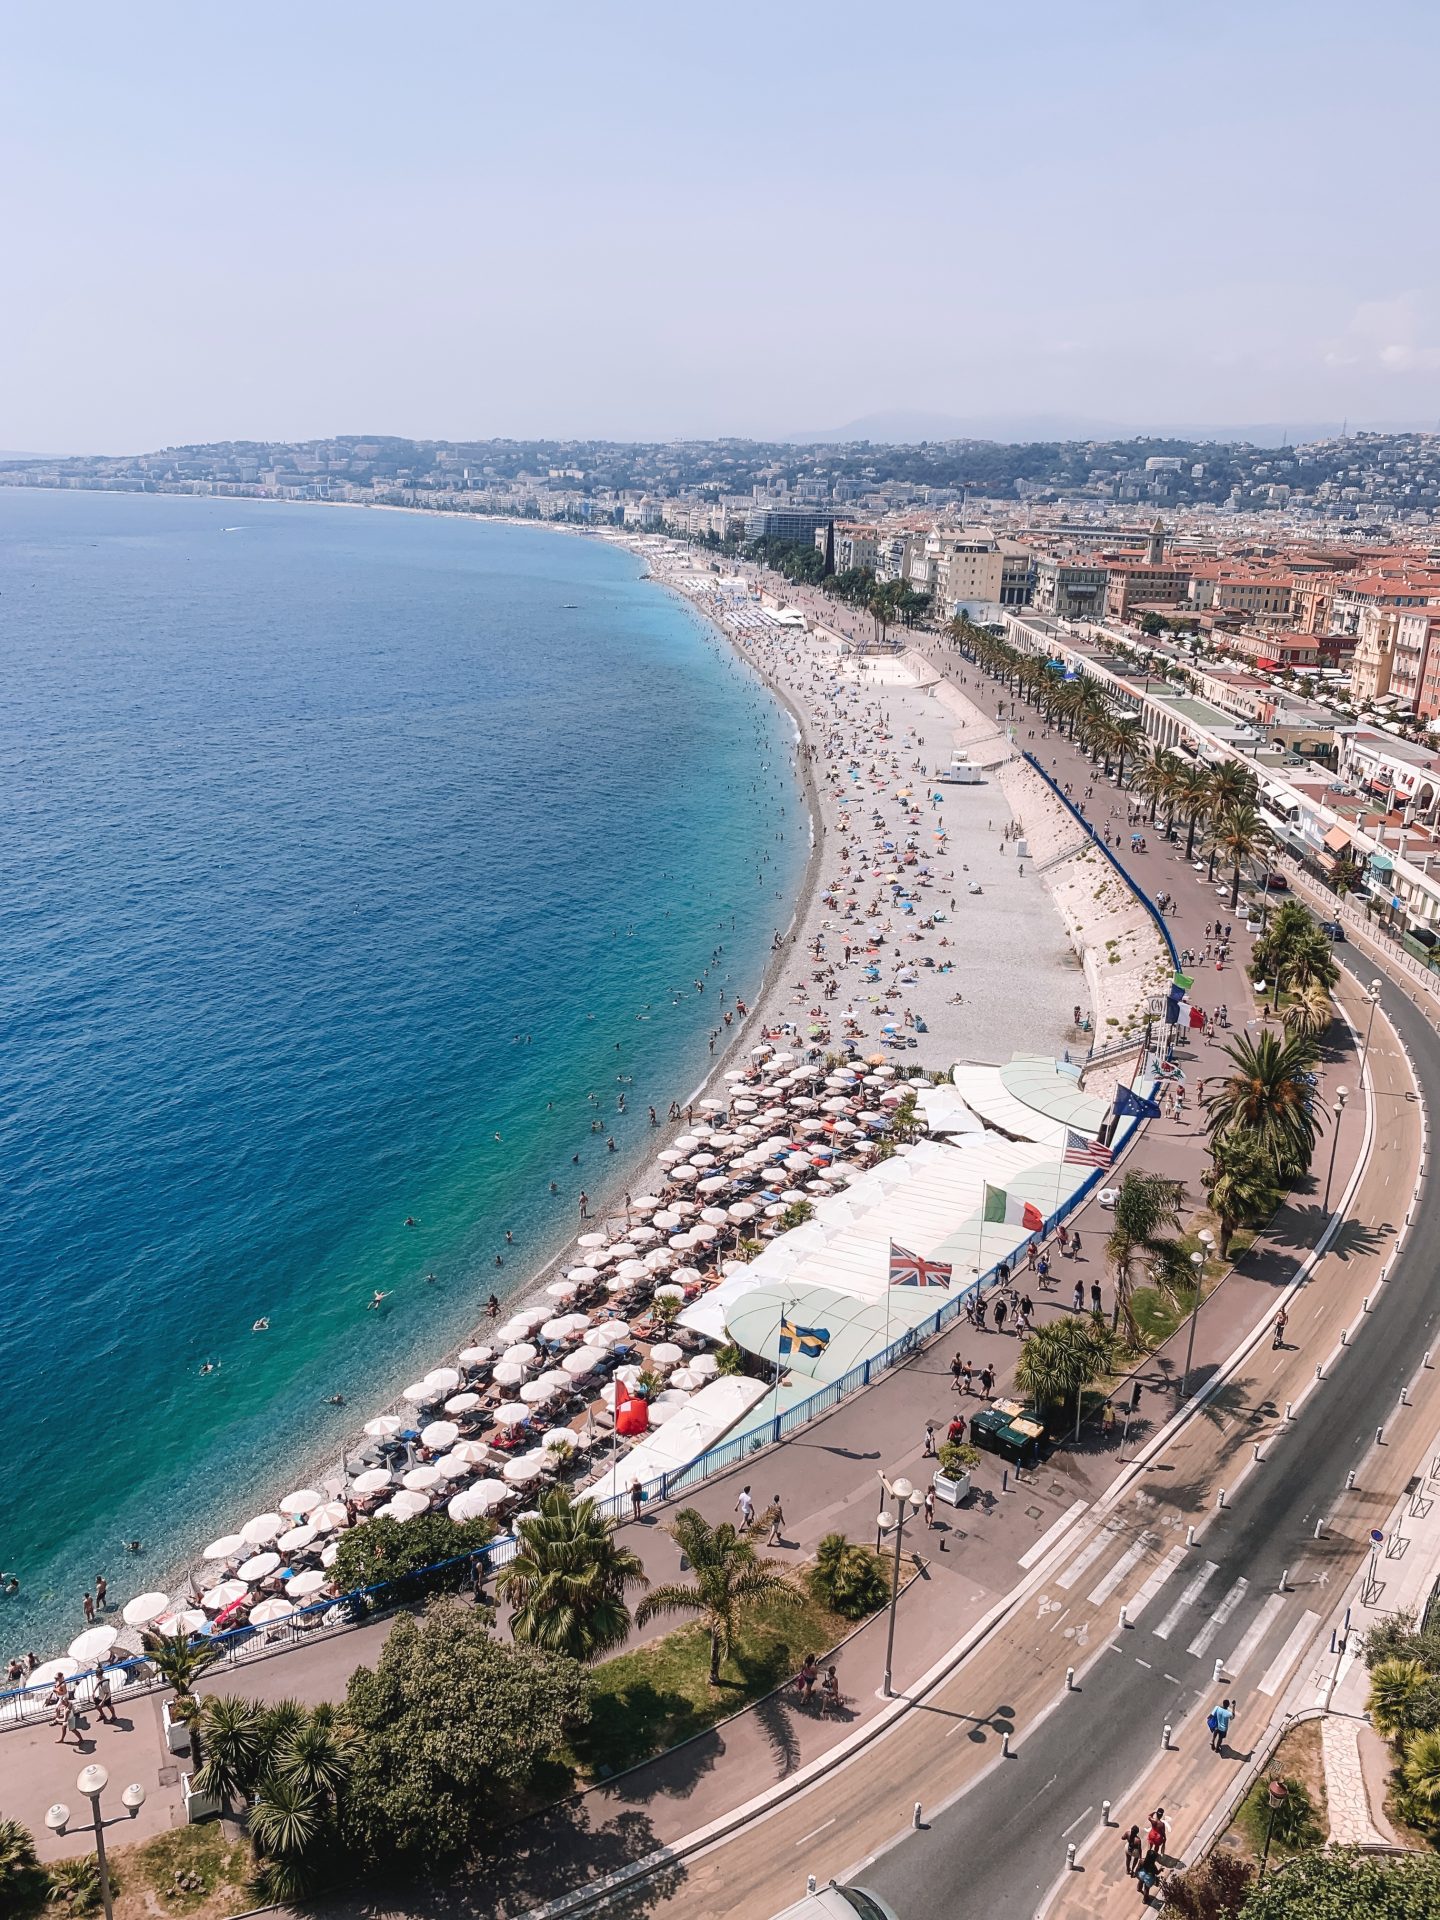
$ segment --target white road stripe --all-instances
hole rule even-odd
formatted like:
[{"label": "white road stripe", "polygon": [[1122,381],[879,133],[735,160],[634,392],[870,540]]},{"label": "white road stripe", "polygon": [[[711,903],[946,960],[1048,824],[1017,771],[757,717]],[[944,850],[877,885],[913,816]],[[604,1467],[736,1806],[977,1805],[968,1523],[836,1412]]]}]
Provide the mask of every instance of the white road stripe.
[{"label": "white road stripe", "polygon": [[1212,1641],[1240,1604],[1248,1587],[1248,1581],[1241,1576],[1220,1602],[1210,1620],[1190,1644],[1187,1650],[1190,1655],[1200,1657],[1204,1655]]},{"label": "white road stripe", "polygon": [[1225,1659],[1223,1670],[1237,1677],[1253,1655],[1278,1615],[1285,1606],[1286,1596],[1278,1593],[1271,1596],[1261,1608],[1231,1655]]},{"label": "white road stripe", "polygon": [[1257,1691],[1271,1697],[1279,1690],[1291,1666],[1320,1623],[1319,1615],[1306,1611],[1259,1682]]},{"label": "white road stripe", "polygon": [[1032,1546],[1018,1561],[1020,1568],[1027,1570],[1036,1564],[1056,1544],[1061,1533],[1065,1531],[1079,1515],[1088,1509],[1089,1503],[1082,1499],[1076,1501]]},{"label": "white road stripe", "polygon": [[1100,1605],[1109,1599],[1139,1562],[1155,1543],[1154,1536],[1145,1532],[1106,1573],[1088,1595],[1088,1605]]},{"label": "white road stripe", "polygon": [[1172,1576],[1185,1559],[1187,1550],[1183,1545],[1175,1545],[1152,1572],[1138,1593],[1128,1606],[1128,1618],[1134,1622]]},{"label": "white road stripe", "polygon": [[1058,1579],[1056,1583],[1061,1589],[1067,1590],[1074,1586],[1089,1568],[1113,1542],[1114,1535],[1119,1529],[1119,1523],[1115,1522],[1108,1526],[1090,1542]]},{"label": "white road stripe", "polygon": [[1165,1641],[1171,1636],[1182,1614],[1197,1599],[1207,1583],[1218,1570],[1218,1564],[1206,1562],[1192,1578],[1174,1604],[1154,1631],[1154,1637]]}]

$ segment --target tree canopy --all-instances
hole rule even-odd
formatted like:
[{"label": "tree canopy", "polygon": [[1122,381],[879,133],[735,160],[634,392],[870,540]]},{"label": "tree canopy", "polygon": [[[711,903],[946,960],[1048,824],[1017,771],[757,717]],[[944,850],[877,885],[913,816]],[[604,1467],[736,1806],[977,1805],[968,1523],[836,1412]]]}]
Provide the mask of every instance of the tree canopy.
[{"label": "tree canopy", "polygon": [[[340,1533],[332,1577],[341,1593],[405,1579],[418,1593],[458,1589],[467,1583],[468,1570],[463,1557],[484,1546],[494,1535],[493,1523],[483,1518],[457,1525],[442,1511],[430,1511],[402,1521],[383,1515]],[[410,1577],[432,1568],[444,1568],[422,1579]]]},{"label": "tree canopy", "polygon": [[359,1668],[348,1681],[345,1717],[360,1736],[341,1822],[346,1840],[361,1859],[414,1871],[474,1856],[515,1816],[536,1776],[587,1709],[587,1677],[579,1662],[532,1647],[504,1645],[491,1635],[484,1614],[455,1600],[433,1600],[422,1620],[402,1619],[392,1628],[374,1668]]},{"label": "tree canopy", "polygon": [[1440,1862],[1430,1855],[1366,1856],[1348,1849],[1303,1854],[1264,1878],[1250,1894],[1241,1910],[1241,1920],[1357,1920],[1440,1920]]}]

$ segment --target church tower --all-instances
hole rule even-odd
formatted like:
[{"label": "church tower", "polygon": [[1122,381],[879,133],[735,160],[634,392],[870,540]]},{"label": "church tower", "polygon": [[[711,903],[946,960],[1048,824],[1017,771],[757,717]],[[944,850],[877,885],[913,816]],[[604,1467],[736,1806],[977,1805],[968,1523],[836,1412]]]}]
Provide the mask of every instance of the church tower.
[{"label": "church tower", "polygon": [[1146,551],[1146,565],[1157,567],[1163,564],[1165,556],[1165,530],[1162,518],[1158,514],[1151,529]]}]

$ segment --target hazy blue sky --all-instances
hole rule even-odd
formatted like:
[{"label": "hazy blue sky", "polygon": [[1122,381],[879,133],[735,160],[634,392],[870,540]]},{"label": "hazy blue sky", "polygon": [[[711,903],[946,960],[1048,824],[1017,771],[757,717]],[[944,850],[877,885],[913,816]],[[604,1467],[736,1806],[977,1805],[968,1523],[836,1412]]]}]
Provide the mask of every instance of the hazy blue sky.
[{"label": "hazy blue sky", "polygon": [[76,4],[10,9],[0,76],[1,448],[122,451],[181,441],[365,431],[437,436],[783,434],[902,408],[981,418],[1067,414],[1136,423],[1380,419],[1435,425],[1440,412],[1440,280],[1435,123],[1440,7],[1400,0],[1199,0],[1187,7],[1119,0],[851,4],[849,0],[380,5],[312,0],[215,5]]}]

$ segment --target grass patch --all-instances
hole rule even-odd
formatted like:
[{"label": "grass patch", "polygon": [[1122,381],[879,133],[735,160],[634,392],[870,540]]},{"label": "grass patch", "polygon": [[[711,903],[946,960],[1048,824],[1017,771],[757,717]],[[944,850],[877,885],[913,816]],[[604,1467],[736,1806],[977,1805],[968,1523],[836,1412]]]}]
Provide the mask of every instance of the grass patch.
[{"label": "grass patch", "polygon": [[117,1864],[125,1889],[116,1902],[117,1920],[154,1920],[154,1915],[232,1914],[253,1903],[248,1887],[249,1850],[244,1842],[230,1838],[219,1820],[178,1827],[136,1847],[117,1850]]},{"label": "grass patch", "polygon": [[1146,1350],[1154,1350],[1167,1341],[1185,1321],[1190,1311],[1190,1301],[1178,1299],[1161,1288],[1146,1286],[1135,1290],[1132,1303],[1135,1320]]},{"label": "grass patch", "polygon": [[821,1655],[837,1644],[855,1625],[807,1596],[793,1608],[773,1601],[747,1614],[717,1688],[709,1686],[709,1636],[702,1625],[691,1625],[599,1665],[592,1672],[592,1716],[589,1726],[574,1739],[572,1754],[579,1771],[590,1779],[603,1778],[651,1757],[763,1696],[797,1670],[808,1651]]},{"label": "grass patch", "polygon": [[1259,1781],[1252,1787],[1221,1842],[1257,1864],[1265,1844],[1268,1823],[1267,1782],[1275,1776],[1285,1780],[1292,1790],[1289,1804],[1277,1814],[1270,1852],[1271,1864],[1321,1844],[1328,1830],[1328,1821],[1320,1721],[1303,1722],[1286,1735]]}]

